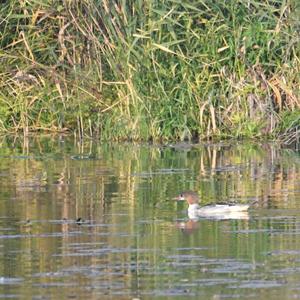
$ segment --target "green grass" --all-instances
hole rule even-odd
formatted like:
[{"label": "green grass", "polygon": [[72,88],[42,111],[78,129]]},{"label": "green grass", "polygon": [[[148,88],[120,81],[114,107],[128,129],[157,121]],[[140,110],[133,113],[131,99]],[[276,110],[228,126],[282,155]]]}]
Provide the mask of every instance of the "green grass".
[{"label": "green grass", "polygon": [[[159,0],[114,1],[110,0],[60,1],[4,1],[0,9],[0,132],[25,131],[69,131],[81,135],[99,135],[102,139],[117,140],[162,140],[225,137],[266,137],[275,138],[287,133],[285,125],[286,115],[294,116],[296,121],[300,112],[300,6],[297,0],[251,1],[226,0],[218,1],[211,0],[195,1]],[[295,120],[289,128],[296,138],[299,125]]]}]

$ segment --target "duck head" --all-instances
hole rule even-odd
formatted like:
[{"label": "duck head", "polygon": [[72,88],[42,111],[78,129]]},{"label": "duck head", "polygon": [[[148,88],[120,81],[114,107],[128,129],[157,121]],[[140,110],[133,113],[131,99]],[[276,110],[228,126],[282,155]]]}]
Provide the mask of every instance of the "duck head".
[{"label": "duck head", "polygon": [[199,204],[200,199],[199,198],[198,194],[192,191],[185,191],[181,193],[176,197],[175,196],[175,200],[180,201],[188,201],[186,202],[190,205],[196,204]]}]

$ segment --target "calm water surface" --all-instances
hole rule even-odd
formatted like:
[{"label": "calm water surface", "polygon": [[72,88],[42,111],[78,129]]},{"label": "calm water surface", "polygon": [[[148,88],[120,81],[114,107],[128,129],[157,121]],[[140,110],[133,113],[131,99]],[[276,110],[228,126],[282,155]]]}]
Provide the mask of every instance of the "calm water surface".
[{"label": "calm water surface", "polygon": [[[238,298],[245,299],[300,299],[300,156],[298,152],[281,148],[276,144],[226,143],[197,145],[190,147],[181,145],[165,146],[122,144],[101,144],[94,141],[77,142],[67,137],[56,138],[40,137],[27,140],[20,138],[7,138],[0,140],[0,298],[15,299],[230,299]],[[216,201],[256,202],[251,210],[249,220],[216,220],[210,219],[188,220],[185,203],[176,203],[171,199],[181,191],[188,189],[197,191],[205,203]]]}]

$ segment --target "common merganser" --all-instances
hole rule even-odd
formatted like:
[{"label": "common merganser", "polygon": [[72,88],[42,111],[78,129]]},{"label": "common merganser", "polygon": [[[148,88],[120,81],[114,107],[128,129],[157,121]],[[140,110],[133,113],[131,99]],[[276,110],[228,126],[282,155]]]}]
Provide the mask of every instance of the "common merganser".
[{"label": "common merganser", "polygon": [[228,204],[224,204],[206,205],[201,207],[199,204],[200,200],[198,194],[192,191],[186,191],[179,194],[179,196],[175,197],[175,200],[180,201],[187,201],[189,205],[188,210],[188,215],[190,219],[196,219],[200,217],[222,219],[247,219],[249,218],[247,210],[249,209],[250,205],[246,204],[238,204],[232,203]]}]

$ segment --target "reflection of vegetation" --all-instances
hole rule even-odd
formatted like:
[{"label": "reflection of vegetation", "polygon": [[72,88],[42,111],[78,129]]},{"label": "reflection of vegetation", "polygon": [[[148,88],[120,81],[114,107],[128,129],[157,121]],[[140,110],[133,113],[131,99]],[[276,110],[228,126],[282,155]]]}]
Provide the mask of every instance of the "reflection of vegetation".
[{"label": "reflection of vegetation", "polygon": [[269,199],[274,200],[281,197],[284,190],[292,191],[296,190],[297,179],[299,174],[300,160],[296,153],[291,150],[282,150],[274,144],[267,144],[263,145],[247,143],[221,144],[203,146],[197,145],[188,150],[169,147],[124,144],[104,145],[89,141],[82,142],[70,141],[68,137],[59,139],[42,137],[29,139],[15,138],[11,150],[5,145],[12,142],[11,138],[2,140],[1,155],[5,158],[0,162],[3,175],[0,185],[4,187],[15,187],[17,191],[45,191],[50,189],[58,193],[70,191],[70,188],[80,194],[91,191],[92,185],[104,196],[104,192],[112,193],[120,193],[131,202],[138,193],[140,199],[146,203],[162,202],[184,189],[198,190],[204,201],[225,200],[229,198],[240,198],[246,202],[248,198]]},{"label": "reflection of vegetation", "polygon": [[[18,259],[23,262],[14,273],[19,274],[56,272],[78,266],[80,276],[80,265],[102,272],[99,280],[106,280],[112,284],[116,277],[127,285],[139,289],[149,290],[164,286],[160,272],[166,272],[171,279],[180,261],[179,254],[193,255],[188,262],[192,267],[182,270],[186,279],[201,278],[208,276],[205,269],[213,267],[205,264],[205,259],[245,259],[256,262],[266,260],[265,253],[279,248],[298,249],[293,235],[284,235],[285,231],[293,233],[296,227],[295,221],[279,222],[274,219],[256,219],[249,221],[227,221],[223,222],[199,221],[197,230],[185,235],[177,228],[173,221],[177,213],[177,204],[169,200],[181,190],[190,189],[198,191],[205,202],[231,199],[239,201],[259,200],[259,210],[265,206],[284,208],[299,208],[300,157],[292,151],[282,150],[273,144],[264,145],[245,143],[196,146],[189,150],[155,146],[118,144],[98,144],[91,141],[78,143],[67,138],[33,138],[26,141],[16,138],[13,147],[8,151],[11,141],[2,140],[0,167],[0,210],[3,216],[13,215],[15,220],[11,234],[63,234],[57,237],[38,236],[19,239],[13,247],[20,249]],[[91,221],[95,226],[78,226],[73,222],[78,216]],[[276,230],[276,236],[265,232],[250,233],[252,229]],[[85,242],[85,252],[80,253],[79,246]],[[39,279],[43,283],[49,282],[48,275]],[[64,279],[52,277],[54,281],[69,280],[64,273]],[[50,223],[66,218],[67,222]],[[120,271],[114,276],[114,266]],[[187,253],[186,246],[193,250]],[[12,245],[6,244],[9,250]],[[66,256],[71,253],[76,256]],[[2,257],[4,265],[6,260]]]},{"label": "reflection of vegetation", "polygon": [[213,0],[197,1],[186,0],[182,1],[120,1],[116,0],[62,1],[1,1],[0,13],[0,127],[1,131],[22,130],[26,133],[31,130],[74,131],[78,134],[100,134],[103,139],[165,139],[218,136],[258,136],[273,135],[288,131],[290,141],[296,138],[299,127],[299,88],[300,84],[299,45],[299,9],[297,0],[281,1],[217,1]]}]

